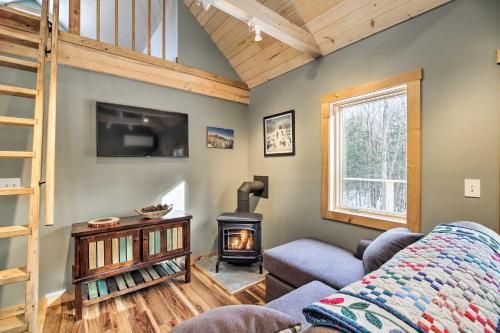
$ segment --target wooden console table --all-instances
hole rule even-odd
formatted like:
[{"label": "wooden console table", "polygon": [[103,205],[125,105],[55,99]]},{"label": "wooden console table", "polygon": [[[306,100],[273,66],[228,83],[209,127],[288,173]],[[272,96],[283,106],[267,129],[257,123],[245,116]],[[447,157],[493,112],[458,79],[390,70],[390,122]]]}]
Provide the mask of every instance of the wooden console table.
[{"label": "wooden console table", "polygon": [[[93,304],[151,286],[176,277],[185,276],[185,280],[188,284],[191,278],[190,255],[190,225],[191,215],[181,212],[172,212],[161,219],[144,219],[138,216],[121,218],[119,224],[105,228],[91,228],[85,223],[73,224],[72,229],[75,245],[75,263],[73,267],[73,283],[75,287],[75,307],[77,320],[81,319],[83,306]],[[184,264],[176,260],[185,256]]]}]

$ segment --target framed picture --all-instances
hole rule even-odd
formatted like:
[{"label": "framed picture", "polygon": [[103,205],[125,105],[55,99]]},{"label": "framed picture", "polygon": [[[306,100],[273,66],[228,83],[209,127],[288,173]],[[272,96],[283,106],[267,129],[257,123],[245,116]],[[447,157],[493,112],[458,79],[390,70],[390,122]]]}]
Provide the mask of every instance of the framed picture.
[{"label": "framed picture", "polygon": [[295,121],[294,110],[289,111],[269,116],[263,118],[264,136],[264,156],[268,157],[271,156],[290,156],[295,155]]},{"label": "framed picture", "polygon": [[207,126],[207,148],[234,149],[234,130]]}]

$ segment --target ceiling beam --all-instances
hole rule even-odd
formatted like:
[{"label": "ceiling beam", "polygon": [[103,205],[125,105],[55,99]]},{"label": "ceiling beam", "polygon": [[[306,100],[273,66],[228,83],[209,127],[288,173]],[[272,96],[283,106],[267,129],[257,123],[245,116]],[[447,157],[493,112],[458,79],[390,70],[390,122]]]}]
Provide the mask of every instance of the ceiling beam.
[{"label": "ceiling beam", "polygon": [[312,35],[307,31],[289,21],[285,18],[255,0],[203,0],[203,3],[209,4],[246,23],[252,20],[252,22],[259,26],[263,32],[276,39],[314,58],[321,56],[321,52]]}]

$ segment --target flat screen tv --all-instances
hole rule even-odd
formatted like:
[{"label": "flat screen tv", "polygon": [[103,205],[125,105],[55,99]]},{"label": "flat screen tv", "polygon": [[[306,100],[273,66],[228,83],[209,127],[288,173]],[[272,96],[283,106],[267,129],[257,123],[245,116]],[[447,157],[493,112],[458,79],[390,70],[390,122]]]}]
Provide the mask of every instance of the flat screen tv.
[{"label": "flat screen tv", "polygon": [[106,157],[177,157],[181,158],[189,156],[188,139],[188,115],[181,113],[161,111],[150,109],[113,104],[97,102],[96,107],[97,129],[97,156]]}]

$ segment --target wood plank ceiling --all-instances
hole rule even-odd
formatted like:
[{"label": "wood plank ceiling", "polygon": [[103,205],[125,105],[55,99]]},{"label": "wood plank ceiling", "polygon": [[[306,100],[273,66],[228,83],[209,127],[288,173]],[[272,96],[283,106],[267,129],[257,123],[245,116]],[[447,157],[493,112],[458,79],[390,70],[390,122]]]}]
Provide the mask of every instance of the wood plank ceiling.
[{"label": "wood plank ceiling", "polygon": [[[311,33],[320,49],[323,56],[356,42],[451,1],[452,0],[256,0],[270,9]],[[314,60],[313,58],[263,33],[263,40],[259,42],[254,42],[254,34],[250,32],[246,22],[241,21],[213,7],[206,11],[193,0],[183,0],[193,14],[228,60],[243,81],[252,88]]]}]

